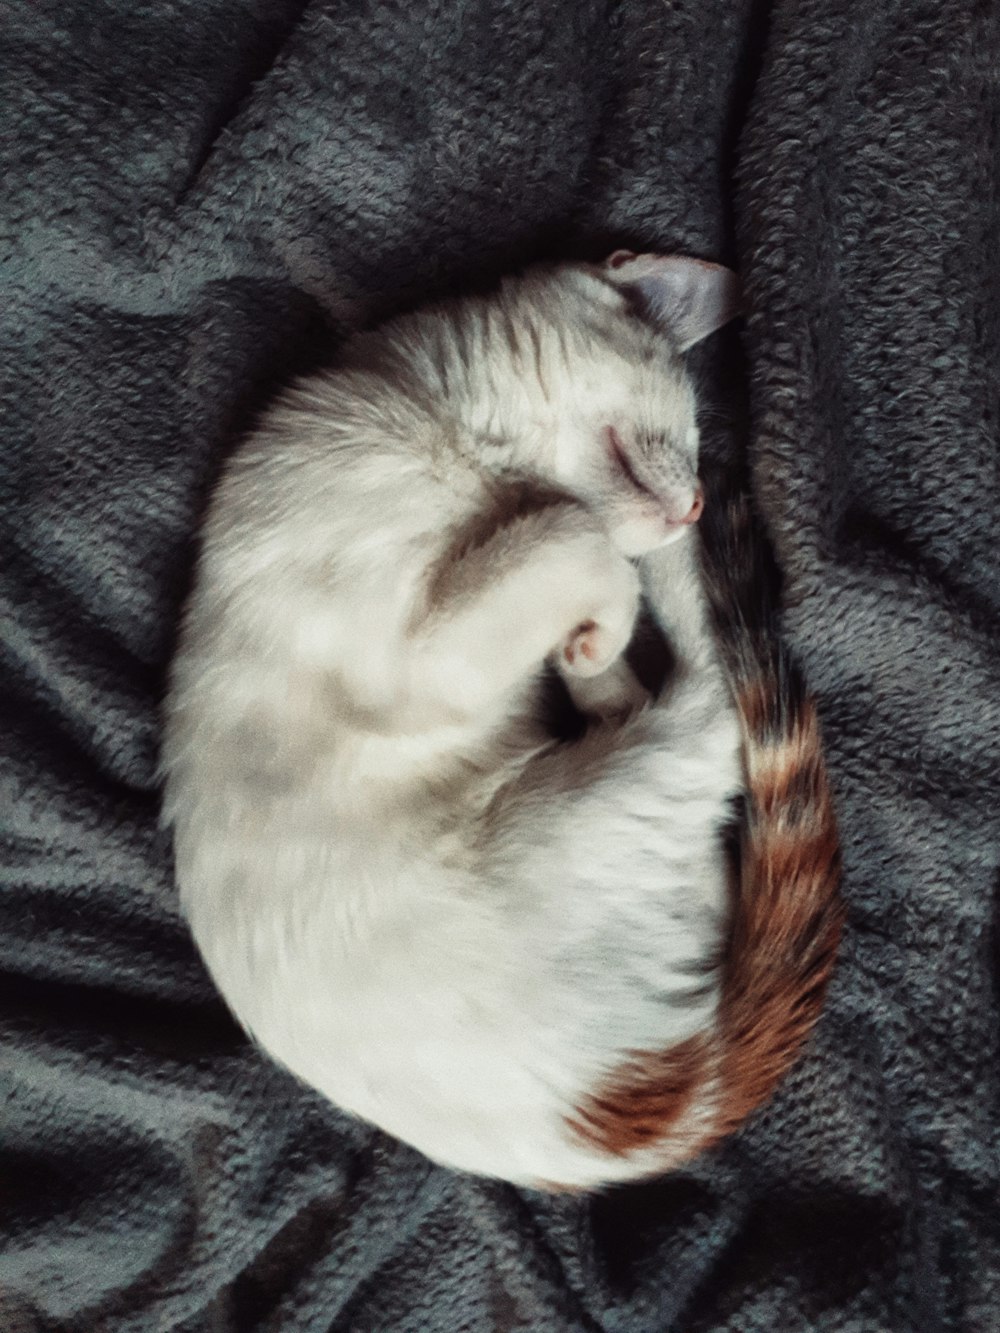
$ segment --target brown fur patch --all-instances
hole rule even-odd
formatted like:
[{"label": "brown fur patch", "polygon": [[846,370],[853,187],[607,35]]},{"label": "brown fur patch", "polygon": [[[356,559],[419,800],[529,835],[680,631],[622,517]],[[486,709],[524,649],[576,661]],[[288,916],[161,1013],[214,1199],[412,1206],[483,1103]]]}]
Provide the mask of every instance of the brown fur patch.
[{"label": "brown fur patch", "polygon": [[[839,897],[840,852],[835,817],[823,759],[818,721],[812,701],[801,700],[784,724],[784,739],[757,746],[751,732],[768,732],[773,715],[763,681],[758,691],[741,694],[741,702],[752,709],[747,739],[750,779],[740,869],[736,883],[716,1037],[696,1036],[666,1051],[636,1053],[567,1122],[576,1137],[601,1152],[619,1157],[660,1145],[686,1157],[736,1130],[772,1092],[793,1063],[821,1012],[827,981],[835,959],[844,914]],[[714,1092],[703,1123],[692,1127],[686,1142],[682,1122],[710,1081]]]},{"label": "brown fur patch", "polygon": [[723,970],[718,1032],[721,1047],[716,1120],[705,1142],[732,1132],[767,1098],[796,1059],[820,1013],[844,918],[839,894],[840,856],[835,814],[823,756],[821,731],[814,702],[806,696],[803,679],[776,634],[774,590],[778,574],[759,535],[749,497],[728,478],[716,476],[699,530],[717,633],[741,718],[747,786],[738,871],[734,885],[730,934]]},{"label": "brown fur patch", "polygon": [[720,1019],[723,1054],[720,1084],[722,1095],[716,1137],[733,1131],[772,1091],[793,1062],[820,1014],[841,931],[843,912],[839,897],[840,855],[834,810],[822,758],[820,734],[814,706],[808,701],[797,711],[786,743],[774,757],[756,767],[751,762],[750,809],[725,970]]},{"label": "brown fur patch", "polygon": [[773,709],[773,683],[757,678],[740,684],[737,696],[738,708],[745,730],[752,737],[759,737],[766,733],[771,724]]},{"label": "brown fur patch", "polygon": [[614,1156],[624,1156],[659,1143],[690,1107],[708,1072],[711,1045],[704,1035],[696,1035],[665,1050],[636,1053],[607,1079],[600,1089],[586,1100],[568,1120],[569,1127],[577,1138],[596,1149]]},{"label": "brown fur patch", "polygon": [[769,812],[806,799],[812,806],[823,799],[819,787],[823,780],[824,767],[815,718],[798,717],[791,729],[778,739],[762,741],[751,735],[746,740],[745,749],[747,780],[750,786],[754,805]]},{"label": "brown fur patch", "polygon": [[537,482],[512,480],[493,485],[486,499],[469,520],[456,530],[445,552],[429,572],[427,587],[427,605],[434,608],[461,598],[469,589],[476,590],[481,586],[483,574],[474,557],[484,554],[488,561],[496,561],[496,550],[502,545],[518,548],[547,529],[546,519],[555,530],[569,515],[582,515],[581,505],[573,497]]}]

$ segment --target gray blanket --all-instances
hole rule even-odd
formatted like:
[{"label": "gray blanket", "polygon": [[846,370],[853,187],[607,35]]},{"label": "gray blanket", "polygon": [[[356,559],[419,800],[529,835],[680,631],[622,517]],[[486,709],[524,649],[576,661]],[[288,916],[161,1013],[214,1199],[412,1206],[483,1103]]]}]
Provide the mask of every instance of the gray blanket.
[{"label": "gray blanket", "polygon": [[[1000,758],[998,87],[1000,15],[991,0],[369,0],[11,0],[0,6],[0,106],[2,743],[0,1328],[6,1331],[313,1330],[324,1333],[513,1330],[925,1332],[1000,1328],[997,964]],[[615,244],[682,251],[737,264],[747,285],[748,319],[702,368],[730,434],[745,437],[756,493],[784,575],[784,625],[820,698],[844,838],[849,925],[827,1012],[803,1063],[741,1135],[665,1180],[592,1198],[549,1199],[452,1175],[324,1105],[249,1048],[213,992],[178,915],[167,844],[157,830],[157,709],[199,512],[219,459],[277,383],[364,320],[542,254],[598,255]]]}]

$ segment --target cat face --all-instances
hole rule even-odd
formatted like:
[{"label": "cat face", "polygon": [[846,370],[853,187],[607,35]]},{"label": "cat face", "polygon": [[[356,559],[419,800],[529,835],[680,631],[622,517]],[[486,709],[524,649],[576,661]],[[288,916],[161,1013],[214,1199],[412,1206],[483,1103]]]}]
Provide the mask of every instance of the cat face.
[{"label": "cat face", "polygon": [[531,457],[523,462],[577,495],[600,516],[618,547],[628,555],[639,555],[675,540],[702,512],[702,494],[697,475],[699,441],[694,390],[682,359],[683,351],[737,314],[736,276],[720,266],[677,257],[638,256],[619,251],[601,266],[564,266],[540,273],[532,280],[531,303],[536,311],[534,373],[539,388],[531,430],[520,436]]}]

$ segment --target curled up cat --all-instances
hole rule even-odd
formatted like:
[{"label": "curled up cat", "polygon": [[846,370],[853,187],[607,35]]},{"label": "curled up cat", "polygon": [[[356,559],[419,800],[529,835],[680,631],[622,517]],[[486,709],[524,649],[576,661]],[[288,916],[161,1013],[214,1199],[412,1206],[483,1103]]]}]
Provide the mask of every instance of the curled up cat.
[{"label": "curled up cat", "polygon": [[[162,764],[182,906],[207,967],[238,1020],[269,1055],[337,1103],[449,1166],[539,1188],[590,1188],[664,1172],[732,1130],[772,1091],[818,1016],[839,933],[838,843],[814,708],[772,632],[759,597],[760,557],[745,500],[704,497],[698,477],[697,405],[682,353],[736,314],[735,278],[726,268],[693,260],[618,252],[603,264],[542,265],[505,281],[495,294],[444,302],[349,339],[332,368],[300,381],[271,408],[229,461],[212,499],[168,693]],[[643,597],[670,646],[675,664],[657,698],[648,698],[624,658]],[[545,669],[555,669],[589,726],[574,740],[554,737],[543,707]],[[739,811],[739,856],[725,845]],[[699,526],[718,533],[700,554]]]}]

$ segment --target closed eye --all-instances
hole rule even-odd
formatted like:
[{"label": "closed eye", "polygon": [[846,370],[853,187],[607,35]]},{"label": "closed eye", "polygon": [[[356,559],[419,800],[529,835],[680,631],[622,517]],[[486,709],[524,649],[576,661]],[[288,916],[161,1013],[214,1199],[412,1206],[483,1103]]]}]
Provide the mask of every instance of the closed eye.
[{"label": "closed eye", "polygon": [[649,489],[638,477],[625,450],[620,437],[614,427],[608,426],[606,432],[609,453],[618,471],[627,478],[632,485],[642,494],[652,497],[653,493]]}]

